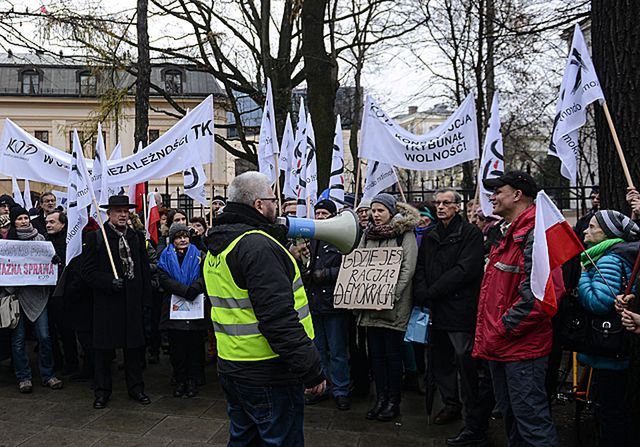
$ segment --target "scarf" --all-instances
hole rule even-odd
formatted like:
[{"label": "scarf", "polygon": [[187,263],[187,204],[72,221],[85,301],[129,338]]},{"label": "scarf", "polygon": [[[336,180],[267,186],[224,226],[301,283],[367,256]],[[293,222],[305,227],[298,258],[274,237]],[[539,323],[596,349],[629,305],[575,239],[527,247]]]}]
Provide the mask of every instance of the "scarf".
[{"label": "scarf", "polygon": [[177,253],[173,243],[162,252],[158,263],[158,267],[167,273],[173,279],[186,286],[190,286],[200,275],[200,271],[201,253],[193,243],[189,244],[181,264],[179,261]]},{"label": "scarf", "polygon": [[589,269],[612,247],[620,243],[625,242],[625,240],[620,238],[616,238],[612,239],[607,239],[589,248],[581,254],[581,263],[585,269]]},{"label": "scarf", "polygon": [[124,232],[120,232],[109,220],[106,224],[115,232],[119,239],[118,246],[118,253],[123,266],[124,276],[130,280],[134,278],[134,263],[129,245],[125,236],[126,236],[127,228]]},{"label": "scarf", "polygon": [[17,228],[16,229],[17,240],[30,240],[34,238],[38,233],[38,232],[30,223],[27,227]]},{"label": "scarf", "polygon": [[365,236],[366,240],[383,240],[390,239],[396,237],[396,231],[394,225],[390,224],[385,224],[383,225],[370,225],[365,232]]}]

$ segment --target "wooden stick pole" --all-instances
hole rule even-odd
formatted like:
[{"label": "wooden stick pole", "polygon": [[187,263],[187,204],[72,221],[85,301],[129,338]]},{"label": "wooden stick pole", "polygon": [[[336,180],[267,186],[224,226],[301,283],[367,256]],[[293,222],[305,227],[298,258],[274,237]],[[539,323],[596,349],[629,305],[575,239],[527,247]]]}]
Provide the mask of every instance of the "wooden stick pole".
[{"label": "wooden stick pole", "polygon": [[606,101],[604,101],[602,105],[613,139],[623,170],[627,183],[629,187],[634,188],[634,186],[625,157],[614,126]]},{"label": "wooden stick pole", "polygon": [[358,162],[355,164],[356,174],[354,197],[354,200],[355,206],[358,206],[358,194],[360,185],[361,167],[362,162],[362,158],[358,158]]},{"label": "wooden stick pole", "polygon": [[92,199],[94,205],[97,211],[97,215],[99,224],[103,237],[110,263],[115,279],[119,279],[119,277],[115,265],[112,253],[109,245],[108,240],[102,219],[101,212],[100,214],[100,209],[96,200],[95,196],[93,196]]},{"label": "wooden stick pole", "polygon": [[212,226],[213,220],[213,209],[212,205],[213,199],[213,189],[212,191],[212,195],[210,199],[209,210],[209,228],[213,227]]},{"label": "wooden stick pole", "polygon": [[403,202],[408,203],[401,184],[400,178],[397,171],[396,167],[394,165],[393,169],[396,175],[397,178],[398,176],[398,183],[397,183],[400,194],[403,201]]},{"label": "wooden stick pole", "polygon": [[280,176],[279,163],[279,154],[276,154],[275,160],[276,178],[276,193],[278,201],[278,209],[280,213],[282,212],[282,208],[281,191],[279,180]]}]

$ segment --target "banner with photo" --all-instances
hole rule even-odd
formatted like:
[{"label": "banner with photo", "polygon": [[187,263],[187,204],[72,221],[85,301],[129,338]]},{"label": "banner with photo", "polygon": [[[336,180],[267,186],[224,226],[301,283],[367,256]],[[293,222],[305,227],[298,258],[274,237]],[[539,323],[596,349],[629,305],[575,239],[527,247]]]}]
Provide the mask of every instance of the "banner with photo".
[{"label": "banner with photo", "polygon": [[374,160],[394,166],[420,171],[430,171],[446,169],[479,157],[479,149],[474,96],[470,94],[447,120],[435,129],[423,135],[416,135],[403,128],[398,124],[368,95],[365,105],[360,148],[360,156],[369,160]]}]

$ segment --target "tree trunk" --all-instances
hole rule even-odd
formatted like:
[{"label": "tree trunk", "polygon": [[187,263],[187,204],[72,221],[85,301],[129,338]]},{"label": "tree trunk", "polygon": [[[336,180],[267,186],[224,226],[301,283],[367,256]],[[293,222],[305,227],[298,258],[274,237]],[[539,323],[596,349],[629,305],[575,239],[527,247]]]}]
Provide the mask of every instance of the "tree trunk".
[{"label": "tree trunk", "polygon": [[[593,61],[634,182],[640,178],[640,165],[637,161],[640,157],[640,125],[640,56],[640,21],[640,3],[636,0],[592,0],[591,27],[593,54]],[[617,154],[605,116],[600,106],[596,105],[596,128],[601,199],[603,208],[608,208],[629,211],[625,200],[626,185],[620,161]]]},{"label": "tree trunk", "polygon": [[324,18],[328,0],[304,1],[302,9],[302,52],[304,60],[304,68],[307,85],[307,102],[313,124],[317,154],[318,184],[318,190],[322,192],[328,185],[334,136],[335,122],[334,106],[338,84],[337,77],[337,62],[326,52],[324,34]]},{"label": "tree trunk", "polygon": [[149,49],[149,39],[147,22],[148,0],[137,0],[137,31],[138,41],[137,43],[138,53],[135,104],[135,115],[134,152],[137,152],[139,141],[145,147],[148,142],[149,105],[150,77],[151,73]]}]

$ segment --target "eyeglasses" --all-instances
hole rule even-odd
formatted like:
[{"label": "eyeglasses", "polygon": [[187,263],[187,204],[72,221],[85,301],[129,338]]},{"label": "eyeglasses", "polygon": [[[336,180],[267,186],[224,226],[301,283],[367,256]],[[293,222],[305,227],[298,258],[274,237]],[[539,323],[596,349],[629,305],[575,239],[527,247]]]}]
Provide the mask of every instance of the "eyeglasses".
[{"label": "eyeglasses", "polygon": [[47,200],[43,200],[42,203],[56,203],[56,199],[49,199]]},{"label": "eyeglasses", "polygon": [[269,198],[259,198],[259,200],[266,201],[270,201],[277,202],[278,199],[276,197],[273,197]]},{"label": "eyeglasses", "polygon": [[450,201],[444,200],[446,201],[435,201],[433,202],[435,206],[439,206],[442,205],[446,207],[450,206],[451,205],[458,204],[458,202],[456,201]]}]

